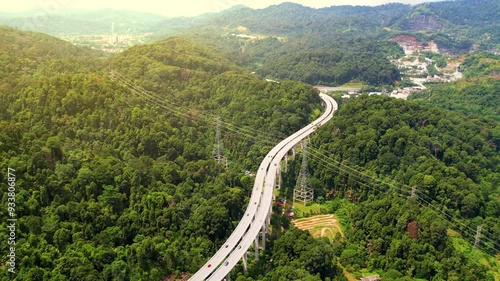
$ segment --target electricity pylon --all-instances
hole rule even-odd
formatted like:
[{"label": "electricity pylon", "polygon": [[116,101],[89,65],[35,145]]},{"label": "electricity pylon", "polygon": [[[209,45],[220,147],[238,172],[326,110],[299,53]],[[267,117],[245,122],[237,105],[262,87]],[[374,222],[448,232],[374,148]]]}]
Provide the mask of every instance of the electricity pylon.
[{"label": "electricity pylon", "polygon": [[296,186],[293,193],[293,202],[297,201],[302,202],[306,207],[306,204],[314,199],[314,191],[311,187],[310,183],[308,167],[307,161],[308,155],[307,146],[307,142],[305,139],[303,143],[302,158],[302,163]]},{"label": "electricity pylon", "polygon": [[478,247],[480,244],[480,239],[481,235],[482,225],[479,225],[477,228],[476,233],[474,247]]},{"label": "electricity pylon", "polygon": [[214,157],[216,161],[220,164],[223,164],[227,169],[228,163],[227,164],[227,159],[225,156],[223,145],[221,138],[221,120],[220,116],[217,116],[216,119],[215,129],[216,131],[216,136],[214,148]]}]

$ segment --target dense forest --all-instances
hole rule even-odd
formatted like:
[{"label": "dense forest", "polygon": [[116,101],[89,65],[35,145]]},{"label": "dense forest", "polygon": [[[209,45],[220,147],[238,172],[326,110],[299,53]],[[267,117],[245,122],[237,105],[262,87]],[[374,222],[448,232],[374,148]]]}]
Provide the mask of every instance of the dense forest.
[{"label": "dense forest", "polygon": [[326,47],[320,50],[312,51],[305,51],[282,56],[272,59],[261,68],[257,72],[264,76],[269,76],[274,78],[295,80],[305,82],[309,84],[340,85],[347,83],[353,80],[363,81],[370,85],[378,86],[383,85],[392,85],[397,81],[401,79],[399,71],[387,58],[389,48],[394,55],[399,55],[403,52],[395,42],[371,42],[367,43],[360,40],[347,42],[341,46]]},{"label": "dense forest", "polygon": [[[44,27],[53,32],[70,33],[85,21],[83,32],[105,32],[111,20],[117,20],[117,31],[136,33],[152,31],[156,37],[179,32],[184,34],[145,45],[132,47],[120,54],[110,55],[41,34],[0,26],[0,169],[0,182],[11,181],[6,171],[14,168],[16,181],[16,275],[2,269],[1,280],[158,280],[183,278],[197,271],[228,237],[245,210],[258,164],[273,145],[321,114],[320,97],[309,84],[339,85],[355,80],[371,86],[391,86],[403,76],[388,59],[402,56],[402,48],[386,39],[402,34],[414,36],[423,42],[433,40],[447,53],[467,53],[472,47],[485,50],[498,50],[497,0],[460,0],[415,5],[347,6],[313,9],[288,2],[257,10],[239,6],[218,14],[209,14],[194,18],[170,19],[138,13],[96,12],[89,22],[87,12],[49,18]],[[258,262],[250,261],[248,273],[239,264],[232,273],[236,281],[346,281],[345,272],[379,274],[383,280],[500,280],[500,168],[499,55],[483,52],[467,54],[460,70],[466,78],[452,83],[432,85],[406,102],[379,95],[340,100],[341,107],[333,119],[311,138],[309,165],[312,185],[323,212],[340,214],[344,237],[314,239],[310,233],[293,227],[282,209],[274,205],[267,245]],[[293,161],[284,177],[284,193],[290,199],[301,161]],[[9,241],[8,221],[1,221],[0,240]],[[26,22],[0,13],[0,22]],[[482,240],[474,247],[477,226],[482,226]],[[8,185],[1,185],[3,202],[9,201]],[[224,151],[221,163],[214,159],[214,151]],[[9,253],[9,244],[1,243],[1,253]],[[3,207],[0,214],[8,219],[8,208]],[[275,78],[280,82],[269,82],[262,78]],[[446,55],[440,63],[446,65]],[[6,255],[0,261],[6,265]]]},{"label": "dense forest", "polygon": [[362,96],[345,102],[332,122],[320,129],[312,141],[311,164],[316,184],[316,196],[331,198],[343,197],[357,203],[352,207],[346,241],[339,241],[336,247],[341,264],[351,271],[367,268],[371,271],[380,270],[382,277],[387,280],[407,280],[401,277],[429,280],[494,280],[490,269],[494,268],[494,263],[479,263],[455,246],[454,237],[461,237],[473,244],[477,225],[483,225],[484,235],[480,249],[495,255],[499,253],[500,221],[500,169],[500,138],[498,122],[480,117],[469,118],[459,113],[418,105],[411,102],[376,96]]},{"label": "dense forest", "polygon": [[[245,174],[245,169],[251,169],[265,155],[268,147],[259,142],[259,135],[251,135],[245,130],[266,132],[272,135],[285,135],[309,122],[320,111],[319,98],[313,88],[299,82],[271,83],[244,72],[204,47],[185,39],[175,38],[147,46],[133,48],[110,59],[85,49],[81,49],[48,36],[1,27],[1,57],[4,73],[1,77],[0,153],[2,170],[15,169],[16,183],[16,269],[15,280],[159,280],[170,275],[196,271],[221,244],[241,217],[253,180]],[[222,126],[229,167],[220,166],[213,158],[215,115],[234,123],[234,127]],[[8,230],[3,220],[0,235],[1,239],[7,242]],[[3,201],[7,202],[7,185],[2,185]],[[5,270],[1,270],[2,279],[13,277]],[[1,252],[7,252],[8,243],[2,243]],[[7,217],[7,208],[1,208],[2,217]],[[149,99],[144,93],[152,93],[157,98]],[[1,181],[6,182],[6,174],[2,172]]]}]

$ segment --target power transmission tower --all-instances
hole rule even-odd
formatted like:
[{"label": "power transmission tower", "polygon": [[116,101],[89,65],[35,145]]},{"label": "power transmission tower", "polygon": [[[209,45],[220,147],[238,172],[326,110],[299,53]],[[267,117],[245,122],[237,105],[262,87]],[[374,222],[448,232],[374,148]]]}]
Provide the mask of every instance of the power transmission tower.
[{"label": "power transmission tower", "polygon": [[482,227],[482,225],[479,225],[477,228],[475,239],[474,247],[478,247],[480,243],[480,239]]},{"label": "power transmission tower", "polygon": [[308,166],[307,161],[308,156],[307,145],[307,141],[304,141],[303,144],[302,159],[302,163],[300,172],[299,176],[297,180],[296,188],[294,189],[293,196],[293,202],[297,201],[302,202],[306,207],[306,204],[314,199],[314,191],[310,186]]},{"label": "power transmission tower", "polygon": [[214,157],[216,161],[220,164],[224,164],[226,168],[228,164],[225,155],[221,138],[221,120],[220,116],[217,116],[216,119],[215,129],[216,131],[216,138],[214,148]]},{"label": "power transmission tower", "polygon": [[411,198],[415,198],[416,196],[417,187],[415,186],[413,186],[411,192]]}]

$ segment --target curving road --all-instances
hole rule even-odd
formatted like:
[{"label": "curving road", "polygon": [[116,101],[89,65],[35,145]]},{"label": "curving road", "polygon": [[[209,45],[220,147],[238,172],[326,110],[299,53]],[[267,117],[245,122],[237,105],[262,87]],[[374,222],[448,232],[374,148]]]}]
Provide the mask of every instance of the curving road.
[{"label": "curving road", "polygon": [[210,260],[189,279],[194,281],[209,280],[219,281],[225,278],[230,271],[247,252],[249,248],[258,235],[261,229],[265,230],[267,221],[271,211],[272,201],[277,174],[280,168],[281,161],[289,150],[314,131],[316,127],[323,125],[331,119],[335,110],[337,110],[337,104],[333,98],[324,94],[320,94],[321,99],[326,103],[326,110],[318,119],[282,141],[271,150],[266,156],[259,167],[257,172],[251,197],[244,215],[233,232],[220,249],[212,256]]}]

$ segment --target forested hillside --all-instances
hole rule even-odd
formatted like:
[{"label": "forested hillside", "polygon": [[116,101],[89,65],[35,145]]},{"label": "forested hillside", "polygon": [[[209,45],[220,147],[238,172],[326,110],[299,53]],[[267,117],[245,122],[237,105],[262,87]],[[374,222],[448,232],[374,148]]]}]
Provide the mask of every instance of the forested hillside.
[{"label": "forested hillside", "polygon": [[[469,118],[461,114],[385,97],[362,96],[345,102],[335,118],[317,133],[312,142],[312,146],[320,149],[312,151],[311,169],[321,184],[316,185],[316,196],[347,198],[356,204],[352,206],[346,240],[335,246],[342,265],[352,272],[366,269],[370,272],[378,271],[385,280],[408,280],[401,277],[429,280],[436,278],[446,280],[494,280],[493,272],[498,273],[498,260],[480,261],[462,246],[457,246],[461,237],[470,243],[474,242],[476,226],[483,225],[483,236],[480,249],[495,255],[499,254],[500,219],[500,138],[498,122],[480,117]],[[330,160],[319,160],[320,154],[329,156]]]},{"label": "forested hillside", "polygon": [[443,50],[460,53],[477,44],[483,50],[499,49],[500,41],[500,23],[499,19],[500,3],[495,0],[459,0],[457,1],[446,1],[424,4],[431,10],[432,16],[439,18],[444,19],[445,25],[436,33],[432,35],[435,41],[441,46]]},{"label": "forested hillside", "polygon": [[[20,28],[45,32],[61,36],[117,34],[140,35],[141,39],[129,41],[135,44],[176,34],[182,34],[217,49],[239,65],[253,71],[258,71],[269,78],[301,80],[311,84],[321,83],[335,85],[347,80],[360,80],[368,85],[392,84],[399,74],[391,75],[394,70],[389,67],[387,57],[393,55],[389,49],[375,47],[361,53],[359,47],[386,45],[388,39],[403,35],[415,37],[421,44],[436,43],[441,52],[456,54],[468,53],[472,50],[499,51],[500,40],[498,15],[499,5],[496,0],[456,0],[408,5],[393,3],[376,6],[334,6],[316,9],[289,2],[270,6],[264,9],[253,9],[242,6],[236,6],[219,13],[210,13],[191,18],[186,17],[168,18],[156,15],[113,10],[91,11],[80,11],[60,9],[37,21],[37,10],[18,14],[0,14],[0,22]],[[355,59],[355,66],[338,65],[338,60],[319,62],[323,67],[311,67],[311,60],[298,57],[307,57],[328,56],[343,49],[341,61]],[[371,73],[382,73],[381,77],[365,76],[364,71]],[[283,67],[293,67],[295,71],[288,73]],[[86,45],[95,46],[96,42],[89,42],[87,37]],[[107,39],[100,43],[110,47]]]},{"label": "forested hillside", "polygon": [[[362,6],[334,6],[327,8],[315,9],[292,3],[284,3],[257,10],[247,8],[235,9],[211,20],[204,25],[184,32],[189,36],[199,39],[227,54],[241,65],[272,79],[290,79],[304,81],[310,84],[322,84],[337,85],[353,80],[359,80],[368,85],[377,86],[381,84],[390,85],[399,80],[399,71],[392,66],[387,57],[401,54],[402,50],[396,51],[386,40],[403,34],[416,37],[421,43],[433,41],[442,52],[457,53],[466,53],[473,49],[497,50],[500,36],[496,33],[500,30],[494,11],[498,11],[498,3],[488,0],[480,0],[473,2],[460,0],[415,5],[389,4],[374,7]],[[468,14],[462,21],[456,19],[462,14]]]},{"label": "forested hillside", "polygon": [[[500,280],[500,167],[499,56],[491,53],[499,48],[498,2],[491,0],[460,0],[414,5],[342,6],[314,9],[288,2],[257,10],[239,6],[218,14],[208,14],[192,19],[173,19],[123,12],[73,13],[71,18],[54,15],[42,26],[51,32],[69,33],[76,32],[107,32],[111,20],[127,18],[116,23],[116,31],[135,34],[151,31],[157,36],[183,31],[183,35],[136,47],[114,55],[75,46],[47,35],[0,26],[0,169],[0,182],[13,182],[5,171],[15,169],[16,189],[16,275],[2,269],[1,280],[161,280],[185,277],[197,271],[224,242],[244,212],[259,162],[274,144],[321,114],[320,98],[311,84],[340,85],[354,80],[368,86],[390,87],[403,77],[389,59],[403,55],[401,47],[387,39],[403,34],[416,37],[420,42],[435,41],[445,53],[466,53],[473,49],[491,51],[467,54],[460,70],[466,78],[449,84],[429,85],[428,89],[404,101],[381,96],[365,96],[342,101],[335,118],[311,137],[309,167],[316,199],[328,202],[319,208],[324,212],[339,212],[343,233],[332,239],[313,239],[310,233],[294,228],[283,214],[294,210],[274,207],[266,248],[256,263],[250,254],[248,273],[238,265],[232,275],[238,281],[270,280],[346,281],[343,271],[359,276],[376,272],[385,280]],[[293,161],[284,176],[282,196],[293,193],[300,161]],[[10,234],[5,218],[1,223],[0,240],[7,242]],[[22,23],[26,20],[0,14],[0,20]],[[3,203],[9,201],[8,185],[1,185]],[[477,227],[482,226],[481,241],[474,245]],[[224,153],[220,164],[213,158],[216,150]],[[448,56],[438,55],[438,65],[445,66]],[[10,245],[1,243],[0,252],[9,253]],[[3,218],[10,217],[6,206],[0,210]],[[4,254],[0,260],[5,265],[8,257]],[[280,79],[271,83],[262,78]]]},{"label": "forested hillside", "polygon": [[[146,89],[159,93],[173,103],[201,110],[220,115],[222,119],[238,127],[253,129],[258,128],[263,132],[284,137],[299,129],[312,119],[311,113],[318,115],[320,100],[318,95],[312,94],[314,89],[304,84],[295,82],[271,83],[265,81],[252,74],[247,73],[233,64],[227,59],[200,45],[179,37],[175,37],[168,40],[149,45],[135,47],[126,52],[115,57],[109,67],[121,73]],[[249,146],[256,140],[234,139],[228,136],[227,142],[234,142],[235,147],[229,146],[229,154],[233,148],[236,155],[228,155],[233,160],[248,161],[247,168],[258,164],[255,157],[263,156],[269,146],[262,141],[253,146]],[[178,52],[179,46],[183,47],[183,52]],[[249,149],[253,151],[245,153]],[[241,146],[242,142],[247,145]]]},{"label": "forested hillside", "polygon": [[[186,31],[186,35],[197,38],[227,54],[240,64],[269,78],[278,79],[293,79],[313,84],[323,83],[333,85],[350,81],[358,78],[370,85],[391,84],[400,76],[398,72],[386,58],[394,52],[383,49],[388,43],[376,41],[388,32],[380,28],[380,16],[387,15],[392,11],[398,13],[404,10],[404,5],[397,4],[385,5],[374,10],[370,8],[353,8],[353,14],[338,12],[349,8],[345,7],[322,9],[314,9],[291,3],[284,3],[259,10],[243,9],[232,11],[212,20],[207,25]],[[362,13],[376,13],[378,17],[368,16]],[[370,73],[383,73],[378,77],[373,77]],[[352,64],[346,63],[352,59],[356,60]]]},{"label": "forested hillside", "polygon": [[[133,48],[110,59],[44,35],[2,28],[0,33],[2,69],[0,96],[0,167],[4,172],[9,167],[16,171],[16,275],[1,270],[2,279],[25,280],[160,280],[172,274],[194,273],[222,243],[242,215],[253,179],[245,175],[245,170],[254,167],[267,151],[267,147],[259,143],[259,134],[241,133],[245,128],[253,132],[265,132],[275,136],[285,135],[308,122],[319,113],[319,98],[312,87],[298,82],[270,83],[241,71],[227,60],[205,47],[181,38],[172,38],[155,44]],[[223,141],[229,161],[227,170],[213,159],[215,115],[221,115],[224,122],[234,122],[234,126],[222,125]],[[157,97],[154,103],[148,102],[143,90],[132,90],[138,86],[147,89]],[[5,219],[1,227],[0,238],[6,242],[9,235]],[[2,185],[3,202],[7,202],[7,185]],[[7,254],[8,243],[2,243],[0,250]],[[2,217],[8,217],[7,208],[1,208]],[[6,172],[0,175],[1,182],[7,182]],[[5,265],[6,255],[0,261]]]},{"label": "forested hillside", "polygon": [[484,116],[500,122],[500,56],[489,53],[471,53],[467,57],[461,67],[461,70],[464,74],[466,78],[450,84],[435,85],[425,91],[410,96],[410,100],[415,100],[423,104],[430,105],[455,111],[459,111],[473,117],[480,116]]},{"label": "forested hillside", "polygon": [[371,85],[377,86],[384,85],[392,85],[397,81],[401,79],[399,71],[386,57],[388,53],[387,49],[392,48],[397,55],[400,50],[396,43],[372,42],[367,44],[359,41],[350,41],[343,44],[339,44],[313,51],[305,51],[282,56],[271,60],[258,70],[259,74],[281,79],[288,79],[302,81],[311,84],[340,85],[347,83],[353,80],[363,81]]}]

